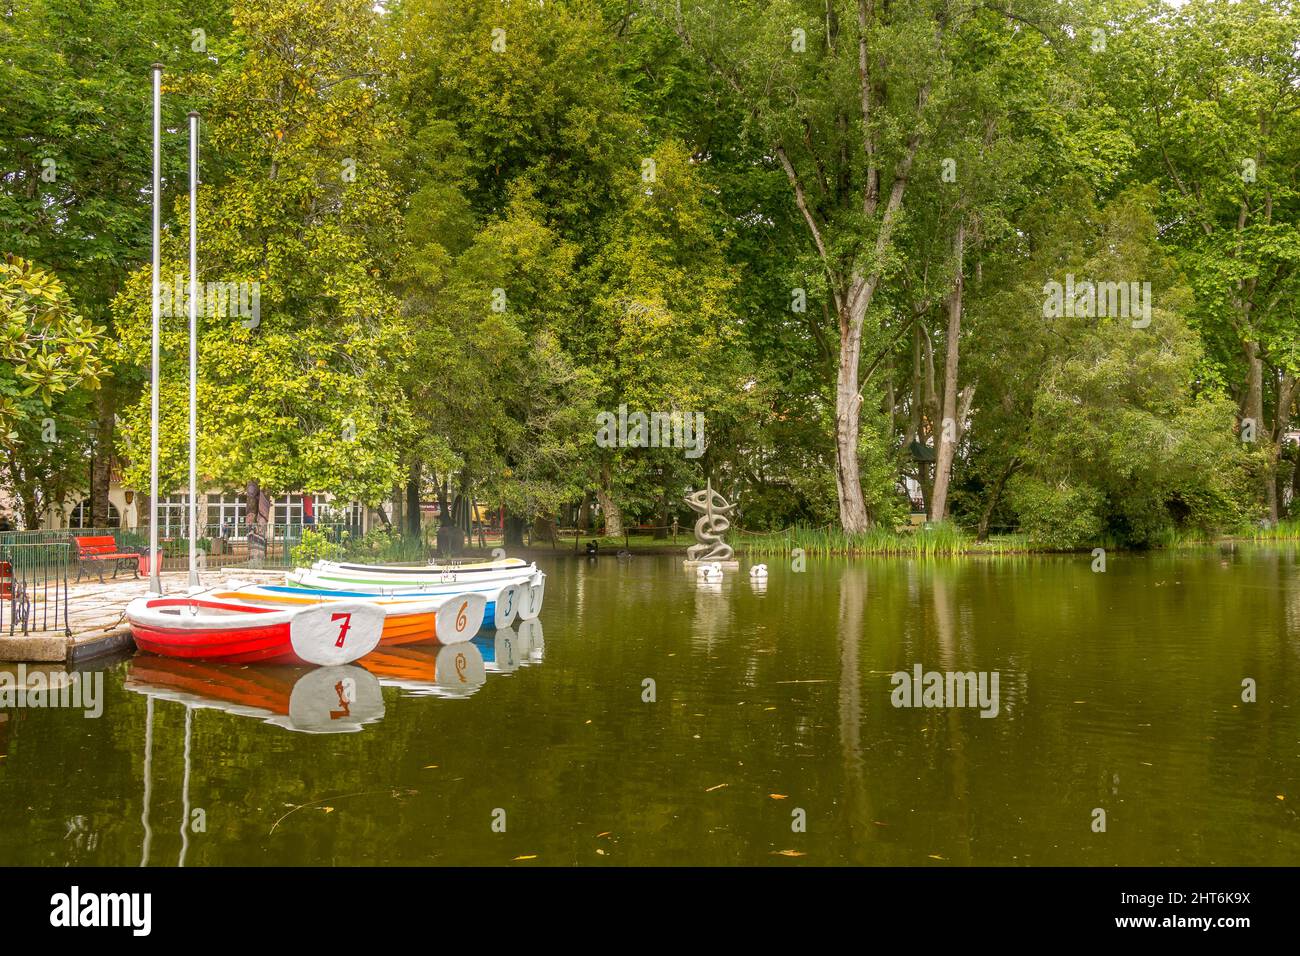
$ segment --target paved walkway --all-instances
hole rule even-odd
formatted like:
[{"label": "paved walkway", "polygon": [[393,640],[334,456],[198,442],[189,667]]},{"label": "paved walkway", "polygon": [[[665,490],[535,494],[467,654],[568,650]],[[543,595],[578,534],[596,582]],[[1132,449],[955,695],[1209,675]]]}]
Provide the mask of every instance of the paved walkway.
[{"label": "paved walkway", "polygon": [[[0,661],[64,661],[71,663],[132,645],[124,613],[126,605],[134,598],[146,595],[149,579],[120,576],[115,580],[108,577],[102,585],[98,580],[86,580],[70,585],[68,593],[68,622],[72,633],[69,638],[63,630],[35,631],[9,636],[7,627],[0,634]],[[214,586],[237,580],[246,583],[283,583],[285,569],[255,570],[243,568],[229,568],[201,572],[201,585]],[[160,574],[164,594],[179,594],[186,591],[187,571],[170,571]],[[39,622],[42,612],[38,602],[33,608],[33,614]]]}]

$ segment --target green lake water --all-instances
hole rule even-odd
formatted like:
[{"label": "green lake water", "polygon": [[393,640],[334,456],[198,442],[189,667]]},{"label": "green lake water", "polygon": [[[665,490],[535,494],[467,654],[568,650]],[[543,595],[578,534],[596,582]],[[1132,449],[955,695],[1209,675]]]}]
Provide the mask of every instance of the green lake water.
[{"label": "green lake water", "polygon": [[[954,560],[810,560],[802,573],[775,559],[764,584],[732,571],[717,588],[701,584],[671,557],[550,560],[541,627],[519,627],[460,648],[408,650],[384,662],[336,671],[180,666],[144,655],[90,667],[77,680],[103,679],[102,716],[88,719],[81,709],[8,705],[0,713],[0,865],[501,864],[1015,865],[1296,864],[1300,859],[1300,561],[1292,550],[1237,549],[1140,556],[1111,554],[1105,573],[1093,573],[1091,556]],[[896,707],[892,673],[922,671],[998,672],[997,716],[981,717],[979,707]],[[1242,701],[1247,678],[1255,683],[1257,700]]]}]

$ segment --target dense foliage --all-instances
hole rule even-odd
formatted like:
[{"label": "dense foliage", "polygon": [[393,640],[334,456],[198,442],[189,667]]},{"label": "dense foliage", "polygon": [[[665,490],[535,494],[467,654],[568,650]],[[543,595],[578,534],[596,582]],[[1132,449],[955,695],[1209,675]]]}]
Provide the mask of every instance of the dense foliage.
[{"label": "dense foliage", "polygon": [[[511,527],[671,525],[685,492],[708,481],[737,502],[747,529],[834,525],[852,533],[892,531],[912,508],[981,537],[1014,529],[1039,546],[1152,545],[1184,531],[1218,534],[1295,515],[1300,333],[1300,11],[1292,0],[1010,0],[997,6],[963,0],[547,0],[231,0],[14,0],[0,15],[0,245],[59,277],[68,288],[61,310],[108,328],[61,332],[66,358],[32,389],[30,358],[0,379],[6,471],[31,519],[90,479],[100,500],[114,453],[138,487],[147,472],[149,322],[149,62],[166,66],[163,284],[187,281],[186,111],[203,115],[200,280],[221,286],[200,315],[200,469],[208,483],[252,493],[322,492],[379,505],[404,528],[422,499],[464,516],[474,500],[506,507]],[[168,488],[185,481],[187,317],[180,307],[164,317],[162,474]],[[612,443],[600,422],[654,415],[656,443],[625,425]],[[254,287],[261,307],[255,319],[233,307],[234,290]],[[31,430],[48,417],[67,424],[52,443]],[[33,327],[7,310],[8,336],[19,342]]]}]

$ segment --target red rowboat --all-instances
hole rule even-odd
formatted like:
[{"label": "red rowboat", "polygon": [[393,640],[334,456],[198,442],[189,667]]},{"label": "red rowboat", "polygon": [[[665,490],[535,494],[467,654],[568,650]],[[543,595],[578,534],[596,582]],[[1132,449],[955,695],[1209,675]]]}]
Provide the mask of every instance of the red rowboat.
[{"label": "red rowboat", "polygon": [[384,611],[372,604],[343,602],[279,609],[259,607],[236,601],[194,596],[137,598],[125,610],[138,647],[161,656],[229,663],[303,663],[329,666],[351,663],[376,648],[384,625]]}]

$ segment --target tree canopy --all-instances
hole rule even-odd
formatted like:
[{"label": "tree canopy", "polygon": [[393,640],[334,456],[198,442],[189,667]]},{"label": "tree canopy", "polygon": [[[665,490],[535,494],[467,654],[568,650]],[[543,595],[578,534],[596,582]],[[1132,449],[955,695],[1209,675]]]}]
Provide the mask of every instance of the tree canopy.
[{"label": "tree canopy", "polygon": [[[521,523],[670,524],[685,492],[709,482],[739,502],[739,521],[751,529],[834,524],[851,533],[900,525],[910,509],[982,536],[1017,529],[1042,546],[1150,545],[1183,528],[1214,534],[1295,516],[1300,347],[1300,14],[1293,0],[1015,0],[999,5],[944,0],[674,0],[515,2],[316,0],[17,0],[0,19],[0,240],[29,263],[7,266],[0,422],[10,441],[6,475],[38,512],[72,493],[71,462],[118,457],[138,487],[147,468],[149,323],[148,62],[165,64],[163,285],[187,286],[186,110],[201,112],[199,468],[208,484],[261,493],[324,492],[373,504],[492,502]],[[186,318],[182,295],[163,318],[163,482],[179,488],[186,469]],[[678,425],[667,430],[602,432],[602,422],[639,414]],[[53,416],[67,442],[59,454],[29,439],[32,423]]]}]

